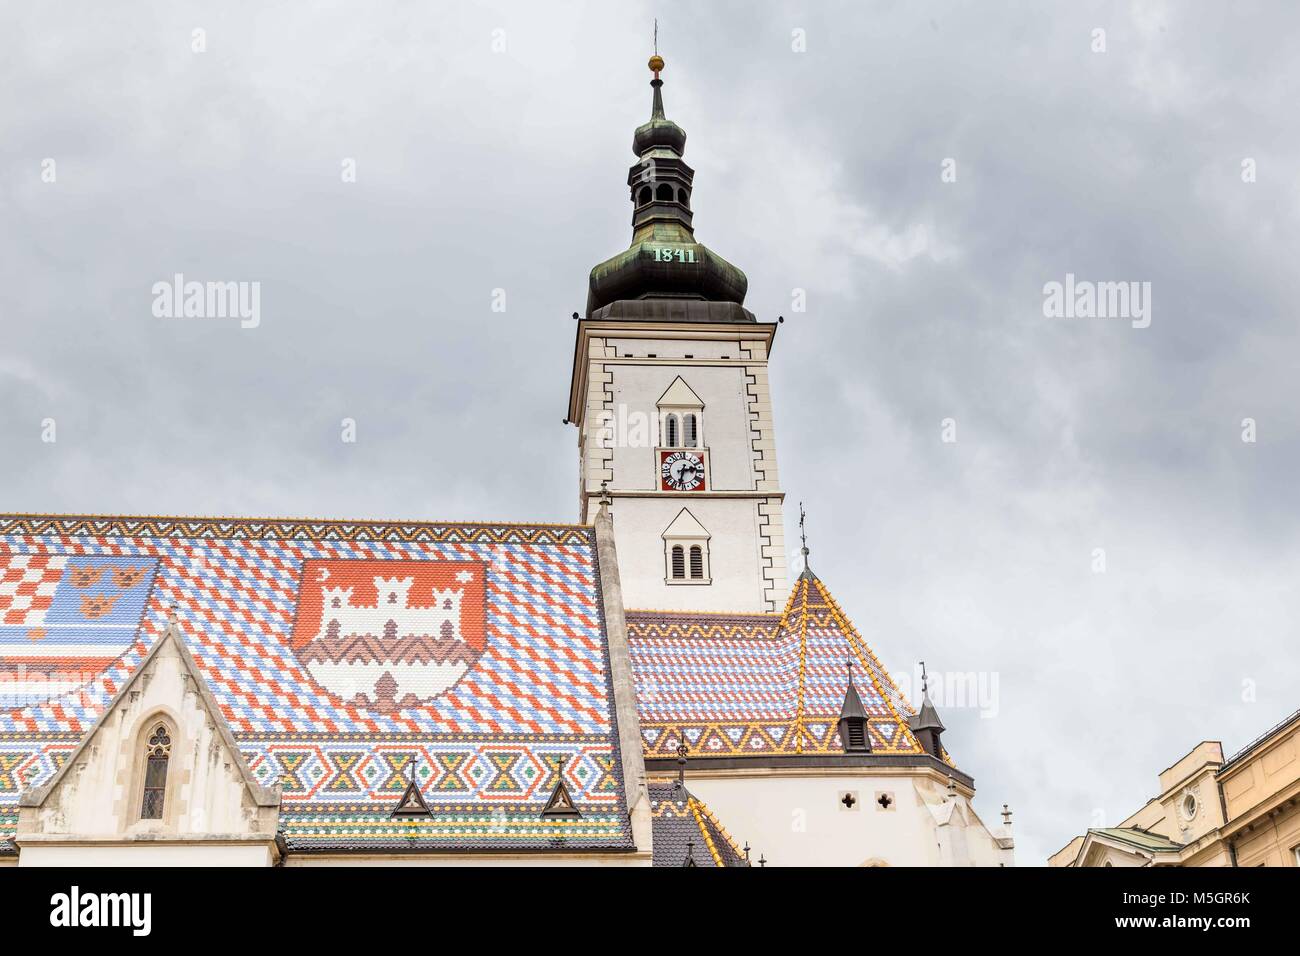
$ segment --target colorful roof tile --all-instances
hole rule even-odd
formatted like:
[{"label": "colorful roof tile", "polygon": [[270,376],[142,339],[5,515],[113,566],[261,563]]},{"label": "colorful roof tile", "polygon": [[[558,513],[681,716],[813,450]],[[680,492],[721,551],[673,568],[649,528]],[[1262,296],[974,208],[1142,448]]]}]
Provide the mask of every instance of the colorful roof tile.
[{"label": "colorful roof tile", "polygon": [[[283,787],[281,822],[291,850],[357,849],[631,849],[632,841],[625,801],[594,534],[584,526],[396,524],[278,520],[0,516],[0,842],[14,833],[18,792],[48,781],[167,626],[169,607],[257,782]],[[408,785],[410,762],[433,815],[393,819],[390,814]],[[561,773],[581,817],[541,819],[540,814]]]},{"label": "colorful roof tile", "polygon": [[842,753],[837,725],[847,686],[847,661],[851,659],[858,670],[857,687],[867,717],[872,754],[923,754],[906,721],[914,711],[819,578],[806,572],[797,580],[783,614],[726,615],[702,612],[628,611],[626,615],[645,755],[649,758],[672,758],[683,736],[693,761],[698,758]]},{"label": "colorful roof tile", "polygon": [[651,784],[649,788],[652,810],[653,866],[685,866],[689,857],[697,867],[731,867],[748,865],[742,851],[706,805],[677,783],[667,784]]}]

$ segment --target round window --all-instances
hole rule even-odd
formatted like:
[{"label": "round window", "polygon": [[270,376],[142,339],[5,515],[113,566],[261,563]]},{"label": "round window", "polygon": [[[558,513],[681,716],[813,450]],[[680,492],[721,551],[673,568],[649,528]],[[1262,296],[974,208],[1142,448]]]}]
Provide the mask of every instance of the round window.
[{"label": "round window", "polygon": [[1197,801],[1194,795],[1189,793],[1185,795],[1182,804],[1183,813],[1186,819],[1190,820],[1195,817],[1197,810]]}]

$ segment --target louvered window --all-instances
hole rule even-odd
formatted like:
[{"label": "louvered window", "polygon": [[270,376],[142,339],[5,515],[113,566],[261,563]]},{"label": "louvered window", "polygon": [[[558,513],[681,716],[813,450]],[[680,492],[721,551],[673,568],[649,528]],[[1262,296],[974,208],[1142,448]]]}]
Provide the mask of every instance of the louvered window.
[{"label": "louvered window", "polygon": [[865,726],[863,721],[854,719],[848,722],[848,750],[860,750],[865,749],[866,744],[865,735]]},{"label": "louvered window", "polygon": [[668,414],[665,419],[665,447],[672,448],[678,447],[678,417],[674,414]]},{"label": "louvered window", "polygon": [[701,579],[704,577],[703,554],[702,546],[696,545],[690,548],[690,575],[692,579]]},{"label": "louvered window", "polygon": [[683,443],[684,447],[691,448],[697,447],[698,440],[697,433],[697,417],[693,414],[686,414],[683,418]]},{"label": "louvered window", "polygon": [[685,570],[685,563],[684,548],[680,545],[672,546],[671,553],[671,576],[675,579],[683,579],[686,577]]}]

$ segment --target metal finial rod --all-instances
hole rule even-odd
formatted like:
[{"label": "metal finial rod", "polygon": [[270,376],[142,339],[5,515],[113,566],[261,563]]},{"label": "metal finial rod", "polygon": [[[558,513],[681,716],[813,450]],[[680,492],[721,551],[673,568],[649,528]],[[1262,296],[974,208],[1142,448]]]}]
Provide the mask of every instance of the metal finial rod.
[{"label": "metal finial rod", "polygon": [[799,504],[800,514],[799,523],[802,547],[802,553],[806,558],[809,554],[809,550],[807,546],[806,531],[806,516],[802,501]]},{"label": "metal finial rod", "polygon": [[654,39],[653,43],[654,47],[653,51],[656,55],[658,54],[657,43],[657,17],[654,20]]},{"label": "metal finial rod", "polygon": [[926,666],[924,661],[919,661],[922,669],[922,684],[923,696],[928,690],[928,680],[926,670]]}]

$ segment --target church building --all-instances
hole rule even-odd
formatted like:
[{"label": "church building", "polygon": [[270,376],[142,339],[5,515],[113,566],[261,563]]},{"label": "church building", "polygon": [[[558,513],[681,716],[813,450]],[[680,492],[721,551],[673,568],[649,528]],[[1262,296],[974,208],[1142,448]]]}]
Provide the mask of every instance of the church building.
[{"label": "church building", "polygon": [[746,275],[694,237],[694,171],[684,161],[686,133],[665,114],[661,57],[653,56],[651,118],[633,132],[631,246],[591,269],[586,310],[577,319],[567,423],[576,427],[580,497],[574,525],[200,518],[0,515],[0,865],[632,865],[709,866],[874,865],[1012,866],[1010,814],[993,830],[973,810],[974,780],[949,751],[941,716],[923,687],[920,706],[910,704],[818,573],[804,541],[797,567],[789,568],[768,367],[780,326],[745,309]]}]

